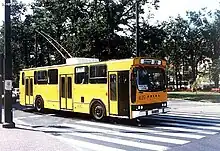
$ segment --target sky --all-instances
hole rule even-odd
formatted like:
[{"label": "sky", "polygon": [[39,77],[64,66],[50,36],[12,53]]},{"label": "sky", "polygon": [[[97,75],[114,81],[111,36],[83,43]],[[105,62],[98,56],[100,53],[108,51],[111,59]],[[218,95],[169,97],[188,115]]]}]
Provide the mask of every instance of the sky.
[{"label": "sky", "polygon": [[202,8],[207,7],[208,10],[214,10],[220,8],[219,1],[220,3],[220,0],[160,0],[160,4],[159,2],[160,7],[158,11],[156,11],[155,15],[155,19],[158,19],[159,21],[163,21],[168,19],[170,15],[171,16],[175,16],[174,17],[178,15],[179,13],[181,16],[185,16],[187,10],[188,11],[190,10],[195,11],[199,10]]},{"label": "sky", "polygon": [[[207,6],[208,10],[214,10],[220,7],[219,3],[220,1],[220,0],[160,0],[160,4],[159,2],[160,7],[159,10],[155,11],[155,16],[154,20],[156,20],[163,21],[168,20],[169,16],[173,16],[174,17],[178,15],[179,13],[182,17],[183,16],[185,15],[187,10],[198,10]],[[4,18],[4,8],[1,4],[5,1],[4,0],[0,0],[1,1],[0,8],[0,23]],[[21,0],[25,3],[28,3],[34,1],[32,0]],[[147,8],[146,9],[147,11]]]}]

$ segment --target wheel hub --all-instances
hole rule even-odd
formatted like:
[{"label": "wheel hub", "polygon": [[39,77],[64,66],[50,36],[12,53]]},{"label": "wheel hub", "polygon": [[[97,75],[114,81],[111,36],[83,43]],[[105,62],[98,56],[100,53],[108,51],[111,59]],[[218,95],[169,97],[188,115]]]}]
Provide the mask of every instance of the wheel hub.
[{"label": "wheel hub", "polygon": [[95,113],[97,117],[101,117],[102,115],[102,108],[99,106],[98,105],[95,109]]}]

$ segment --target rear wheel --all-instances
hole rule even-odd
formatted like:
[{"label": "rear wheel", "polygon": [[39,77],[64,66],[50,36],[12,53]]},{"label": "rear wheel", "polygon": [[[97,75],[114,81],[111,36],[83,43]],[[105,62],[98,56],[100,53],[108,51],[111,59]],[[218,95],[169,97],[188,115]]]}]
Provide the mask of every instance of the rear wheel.
[{"label": "rear wheel", "polygon": [[43,101],[42,98],[38,97],[37,97],[35,101],[35,108],[38,112],[42,112],[44,107]]},{"label": "rear wheel", "polygon": [[91,113],[94,119],[95,118],[97,120],[102,120],[104,118],[105,114],[105,109],[103,105],[101,103],[97,102],[93,104],[91,109]]}]

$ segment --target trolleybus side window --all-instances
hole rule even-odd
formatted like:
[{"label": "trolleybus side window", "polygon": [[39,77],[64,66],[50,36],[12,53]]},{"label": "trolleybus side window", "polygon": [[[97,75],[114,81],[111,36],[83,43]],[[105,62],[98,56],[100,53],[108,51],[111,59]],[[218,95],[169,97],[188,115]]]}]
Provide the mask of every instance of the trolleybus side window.
[{"label": "trolleybus side window", "polygon": [[25,75],[24,71],[23,73],[22,71],[22,85],[24,85]]},{"label": "trolleybus side window", "polygon": [[75,70],[75,84],[88,84],[88,67],[86,66],[82,66],[80,67],[76,67]]},{"label": "trolleybus side window", "polygon": [[34,71],[34,84],[37,84],[37,79],[38,75],[37,77],[37,71]]},{"label": "trolleybus side window", "polygon": [[107,66],[104,64],[100,65],[98,65],[90,66],[90,80],[89,78],[90,83],[95,84],[103,84],[107,83]]},{"label": "trolleybus side window", "polygon": [[71,98],[72,98],[72,78],[70,77],[68,77],[68,96],[66,97]]},{"label": "trolleybus side window", "polygon": [[31,77],[30,82],[30,95],[33,96],[33,79]]},{"label": "trolleybus side window", "polygon": [[27,78],[25,81],[25,95],[29,95],[29,80]]},{"label": "trolleybus side window", "polygon": [[47,84],[48,80],[48,78],[47,71],[45,70],[41,71],[36,72],[38,73],[37,83],[40,84]]},{"label": "trolleybus side window", "polygon": [[51,84],[58,84],[58,70],[56,69],[51,69],[49,70],[48,71],[48,75],[49,79],[48,83]]},{"label": "trolleybus side window", "polygon": [[110,100],[116,100],[116,74],[111,74],[110,77]]},{"label": "trolleybus side window", "polygon": [[61,97],[65,98],[66,97],[65,84],[65,77],[61,77]]}]

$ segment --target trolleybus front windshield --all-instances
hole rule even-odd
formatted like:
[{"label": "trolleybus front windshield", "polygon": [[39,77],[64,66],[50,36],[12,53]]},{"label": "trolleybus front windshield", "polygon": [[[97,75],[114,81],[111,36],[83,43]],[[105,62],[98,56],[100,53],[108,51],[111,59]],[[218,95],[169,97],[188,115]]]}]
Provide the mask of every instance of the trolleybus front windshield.
[{"label": "trolleybus front windshield", "polygon": [[154,68],[147,67],[143,68],[137,68],[137,86],[139,91],[148,91],[152,92],[161,91],[165,89],[165,71],[163,69],[159,68]]}]

